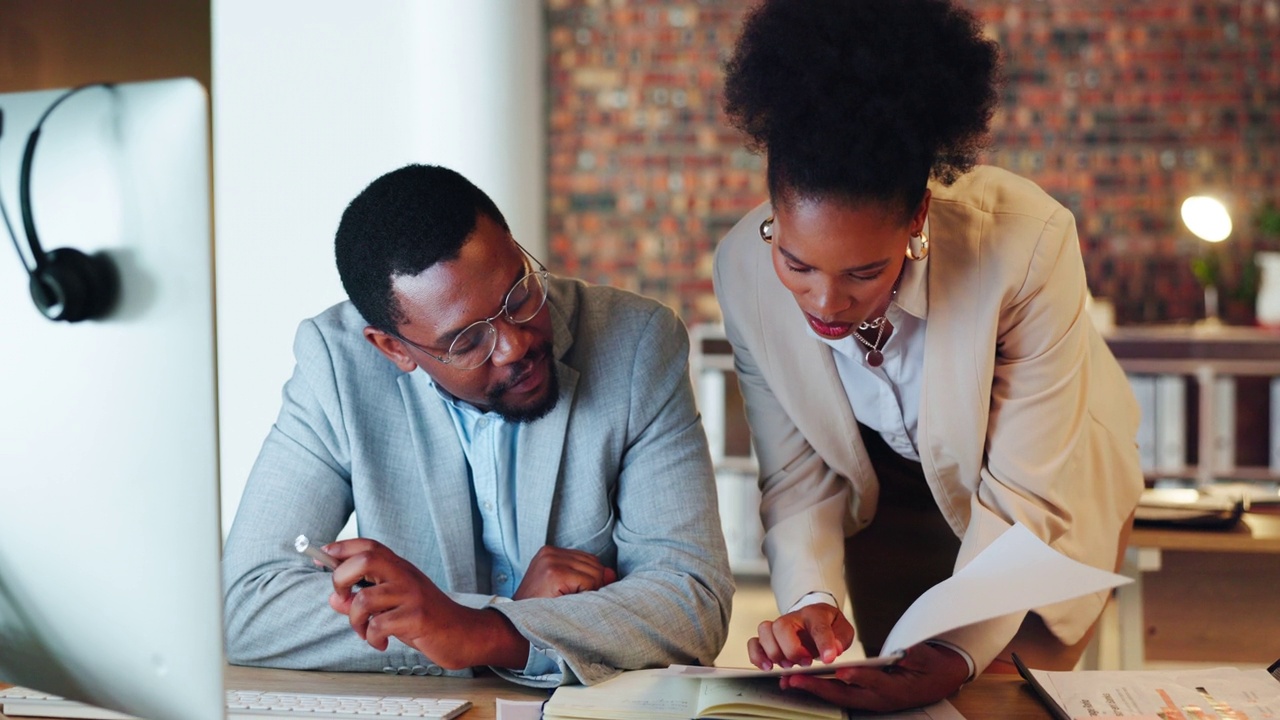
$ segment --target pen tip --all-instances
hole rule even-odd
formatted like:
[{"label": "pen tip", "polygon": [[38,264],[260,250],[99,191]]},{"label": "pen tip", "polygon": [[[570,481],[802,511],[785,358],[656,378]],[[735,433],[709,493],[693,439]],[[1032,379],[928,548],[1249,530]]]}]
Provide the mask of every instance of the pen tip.
[{"label": "pen tip", "polygon": [[295,549],[299,552],[305,551],[309,546],[309,539],[304,535],[298,535],[294,542]]}]

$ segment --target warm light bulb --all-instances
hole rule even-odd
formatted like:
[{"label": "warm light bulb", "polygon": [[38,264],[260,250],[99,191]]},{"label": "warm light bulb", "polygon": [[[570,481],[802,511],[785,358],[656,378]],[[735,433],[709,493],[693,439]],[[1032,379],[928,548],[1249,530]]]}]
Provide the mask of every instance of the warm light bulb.
[{"label": "warm light bulb", "polygon": [[1217,199],[1207,196],[1193,196],[1186,199],[1181,206],[1181,218],[1190,231],[1202,240],[1213,243],[1221,242],[1229,236],[1232,230],[1232,221],[1224,204]]}]

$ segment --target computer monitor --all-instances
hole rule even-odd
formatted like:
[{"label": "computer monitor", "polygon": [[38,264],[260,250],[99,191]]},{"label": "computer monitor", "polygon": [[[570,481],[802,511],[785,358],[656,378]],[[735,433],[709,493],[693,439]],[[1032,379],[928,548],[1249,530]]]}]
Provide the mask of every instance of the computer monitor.
[{"label": "computer monitor", "polygon": [[30,212],[44,250],[67,247],[107,255],[119,270],[119,297],[110,312],[99,320],[52,322],[36,309],[27,288],[31,256],[20,219],[19,174],[28,134],[63,91],[1,94],[0,193],[17,237],[16,249],[1,226],[0,237],[0,679],[143,717],[213,720],[224,716],[217,470],[213,308],[207,96],[197,81],[181,79],[88,88],[66,98],[45,120],[31,161]]}]

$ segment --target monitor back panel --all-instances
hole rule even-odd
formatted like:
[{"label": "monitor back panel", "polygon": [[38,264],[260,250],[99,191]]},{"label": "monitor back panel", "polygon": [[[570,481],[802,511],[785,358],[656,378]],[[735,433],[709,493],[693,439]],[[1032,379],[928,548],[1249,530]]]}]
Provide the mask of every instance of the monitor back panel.
[{"label": "monitor back panel", "polygon": [[[103,320],[68,323],[45,320],[29,299],[27,274],[6,236],[0,249],[0,679],[151,717],[214,718],[223,715],[213,302],[207,97],[193,80],[170,80],[88,89],[71,96],[47,118],[32,161],[31,209],[44,250],[65,247],[109,254],[121,271],[121,294],[115,311]],[[19,207],[19,167],[28,132],[61,91],[0,95],[5,134],[0,139],[0,193],[26,253]],[[175,705],[181,687],[188,701]]]}]

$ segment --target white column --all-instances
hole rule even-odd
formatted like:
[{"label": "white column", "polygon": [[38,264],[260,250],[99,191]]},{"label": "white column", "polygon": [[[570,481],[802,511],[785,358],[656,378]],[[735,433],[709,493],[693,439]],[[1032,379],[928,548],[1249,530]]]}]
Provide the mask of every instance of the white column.
[{"label": "white column", "polygon": [[330,0],[214,0],[212,4],[213,136],[221,466],[224,532],[229,528],[248,472],[279,408],[280,388],[292,370],[291,342],[298,322],[345,298],[333,261],[332,237],[344,206],[376,176],[410,162],[442,164],[462,172],[494,198],[518,237],[535,255],[545,256],[544,180],[545,132],[542,4],[520,0],[381,0],[373,4]]}]

